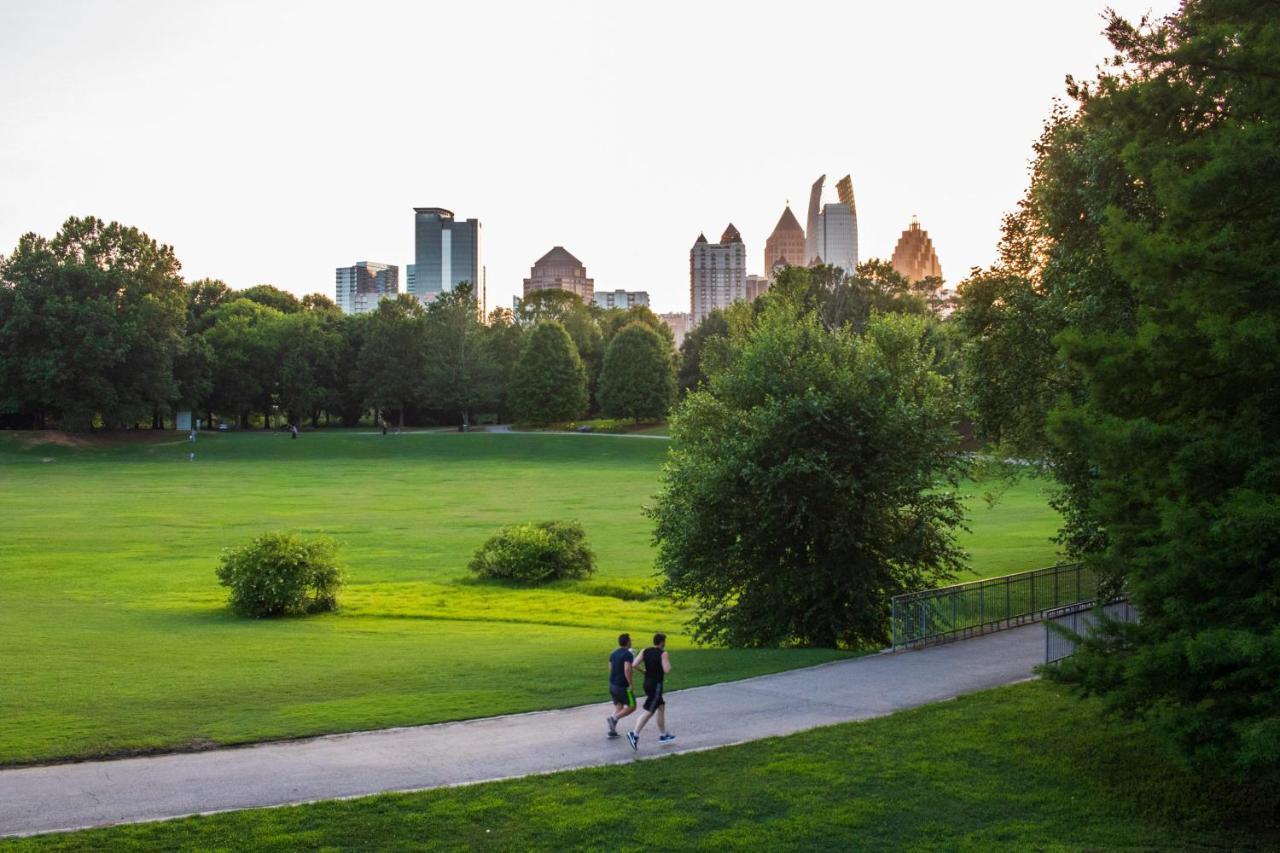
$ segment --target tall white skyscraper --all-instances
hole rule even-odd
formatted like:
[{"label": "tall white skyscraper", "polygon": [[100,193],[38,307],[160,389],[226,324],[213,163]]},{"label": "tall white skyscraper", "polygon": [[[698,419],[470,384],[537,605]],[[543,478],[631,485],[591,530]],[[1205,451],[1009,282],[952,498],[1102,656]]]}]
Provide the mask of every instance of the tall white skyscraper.
[{"label": "tall white skyscraper", "polygon": [[847,175],[836,184],[840,203],[822,205],[821,198],[826,176],[822,175],[812,186],[808,214],[808,227],[806,233],[806,248],[807,262],[811,264],[819,262],[840,268],[851,275],[858,265],[858,235],[856,205],[852,187],[851,176]]},{"label": "tall white skyscraper", "polygon": [[727,307],[735,301],[746,299],[746,251],[739,231],[730,222],[718,244],[710,244],[701,233],[690,252],[691,328],[695,327],[714,309]]}]

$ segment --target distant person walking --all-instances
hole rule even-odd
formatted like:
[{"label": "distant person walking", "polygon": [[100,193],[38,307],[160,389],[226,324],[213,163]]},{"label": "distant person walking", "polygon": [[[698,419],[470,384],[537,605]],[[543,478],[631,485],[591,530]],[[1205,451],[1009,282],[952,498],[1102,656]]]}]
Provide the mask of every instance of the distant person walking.
[{"label": "distant person walking", "polygon": [[633,668],[634,654],[630,647],[631,639],[629,634],[625,633],[618,636],[618,648],[609,656],[609,692],[614,705],[614,713],[607,718],[607,737],[612,738],[618,737],[617,726],[618,721],[634,712],[636,707],[633,685]]},{"label": "distant person walking", "polygon": [[291,439],[298,439],[298,428],[296,424],[291,425]]},{"label": "distant person walking", "polygon": [[656,714],[658,727],[660,732],[659,743],[670,743],[677,737],[667,731],[665,723],[665,701],[663,691],[665,677],[671,670],[669,655],[665,650],[666,634],[656,633],[653,638],[653,645],[645,649],[641,654],[637,665],[644,674],[644,684],[645,700],[643,705],[644,711],[633,730],[628,733],[627,738],[633,750],[638,751],[639,734],[650,719]]}]

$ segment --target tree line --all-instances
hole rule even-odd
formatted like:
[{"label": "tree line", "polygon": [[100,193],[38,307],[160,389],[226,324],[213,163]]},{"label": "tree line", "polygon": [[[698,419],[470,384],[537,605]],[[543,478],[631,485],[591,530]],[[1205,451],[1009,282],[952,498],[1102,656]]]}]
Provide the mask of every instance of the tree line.
[{"label": "tree line", "polygon": [[600,415],[638,420],[663,418],[675,395],[677,359],[670,329],[645,307],[604,310],[557,290],[532,294],[516,311],[498,309],[481,318],[468,283],[426,305],[407,295],[385,300],[366,314],[344,315],[330,299],[317,293],[301,298],[266,284],[238,291],[217,280],[184,281],[174,251],[133,227],[73,216],[52,239],[27,233],[10,256],[0,259],[0,426],[23,428],[161,428],[183,409],[240,426],[313,423],[353,426],[372,416],[399,424],[469,424],[479,413],[538,425]]}]

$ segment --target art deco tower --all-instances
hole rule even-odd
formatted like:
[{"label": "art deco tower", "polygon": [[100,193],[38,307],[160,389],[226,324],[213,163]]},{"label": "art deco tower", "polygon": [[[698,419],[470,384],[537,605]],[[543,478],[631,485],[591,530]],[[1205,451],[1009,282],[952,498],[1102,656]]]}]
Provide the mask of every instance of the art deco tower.
[{"label": "art deco tower", "polygon": [[766,277],[772,278],[775,268],[781,265],[798,266],[806,266],[805,243],[805,233],[787,204],[773,232],[766,241],[764,256],[764,273]]},{"label": "art deco tower", "polygon": [[929,277],[942,277],[942,270],[928,232],[921,228],[917,218],[913,216],[909,229],[903,231],[894,249],[891,262],[894,269],[913,283]]},{"label": "art deco tower", "polygon": [[717,244],[710,244],[701,233],[690,252],[690,292],[692,327],[696,327],[713,309],[729,307],[734,301],[746,300],[746,253],[740,232],[730,223]]}]

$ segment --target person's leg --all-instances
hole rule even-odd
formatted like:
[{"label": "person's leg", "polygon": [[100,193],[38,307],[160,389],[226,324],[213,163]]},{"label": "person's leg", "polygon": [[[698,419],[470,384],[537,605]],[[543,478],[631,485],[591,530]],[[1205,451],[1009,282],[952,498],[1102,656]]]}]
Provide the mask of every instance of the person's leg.
[{"label": "person's leg", "polygon": [[653,716],[655,712],[646,710],[641,716],[633,729],[633,732],[638,735]]},{"label": "person's leg", "polygon": [[667,730],[665,722],[665,704],[659,706],[656,713],[657,719],[657,724],[661,735],[667,735]]}]

